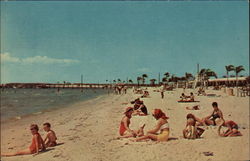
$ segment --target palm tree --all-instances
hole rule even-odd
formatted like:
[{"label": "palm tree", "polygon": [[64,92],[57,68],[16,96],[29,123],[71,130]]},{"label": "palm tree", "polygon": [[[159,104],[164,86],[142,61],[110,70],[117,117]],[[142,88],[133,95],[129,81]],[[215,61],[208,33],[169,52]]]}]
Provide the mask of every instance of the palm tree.
[{"label": "palm tree", "polygon": [[132,84],[133,82],[130,78],[128,82]]},{"label": "palm tree", "polygon": [[144,85],[145,82],[145,78],[148,78],[148,75],[147,74],[143,74],[142,77],[142,81]]},{"label": "palm tree", "polygon": [[116,80],[113,80],[113,83],[116,83]]},{"label": "palm tree", "polygon": [[187,73],[186,71],[185,75],[185,79],[188,86],[189,82],[189,81],[194,79],[194,77],[191,73]]},{"label": "palm tree", "polygon": [[163,77],[162,80],[162,82],[165,82],[163,83],[167,82],[167,78],[165,77]]},{"label": "palm tree", "polygon": [[167,72],[164,74],[167,79],[170,75],[170,74],[171,73]]},{"label": "palm tree", "polygon": [[117,80],[119,84],[121,81],[122,80],[118,78]]},{"label": "palm tree", "polygon": [[[245,70],[243,66],[241,65],[236,67],[235,68],[236,82],[236,86],[238,91],[238,76],[240,72]],[[238,93],[238,92],[237,91],[237,93]]]},{"label": "palm tree", "polygon": [[137,77],[137,79],[138,87],[140,85],[140,81],[144,78],[140,77]]},{"label": "palm tree", "polygon": [[150,79],[150,81],[151,85],[155,85],[155,83],[156,79]]},{"label": "palm tree", "polygon": [[231,71],[234,71],[235,69],[236,68],[232,65],[229,65],[225,66],[227,74],[227,87],[229,84],[229,78],[228,80],[229,76],[229,72]]},{"label": "palm tree", "polygon": [[214,77],[217,78],[217,74],[213,71],[210,69],[204,69],[206,68],[200,70],[202,71],[199,72],[199,76],[203,82],[204,85],[204,83],[208,84],[208,80],[210,77]]}]

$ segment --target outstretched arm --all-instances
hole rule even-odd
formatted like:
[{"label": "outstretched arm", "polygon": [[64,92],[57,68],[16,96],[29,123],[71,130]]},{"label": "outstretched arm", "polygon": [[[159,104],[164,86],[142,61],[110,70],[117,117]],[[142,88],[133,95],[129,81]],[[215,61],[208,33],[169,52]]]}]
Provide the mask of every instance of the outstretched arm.
[{"label": "outstretched arm", "polygon": [[36,149],[36,154],[40,153],[39,152],[39,148],[38,139],[38,135],[33,136],[35,137],[35,141]]},{"label": "outstretched arm", "polygon": [[135,132],[128,127],[128,118],[126,118],[128,117],[124,118],[124,126],[126,129],[128,131],[133,134],[135,134]]},{"label": "outstretched arm", "polygon": [[225,135],[225,133],[221,132],[221,129],[222,125],[220,125],[218,129],[218,135],[224,137]]}]

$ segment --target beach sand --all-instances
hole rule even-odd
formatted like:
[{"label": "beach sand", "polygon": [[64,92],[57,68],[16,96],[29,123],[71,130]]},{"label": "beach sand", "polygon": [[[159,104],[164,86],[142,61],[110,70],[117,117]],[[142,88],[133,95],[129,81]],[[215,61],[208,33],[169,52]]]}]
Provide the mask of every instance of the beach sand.
[{"label": "beach sand", "polygon": [[[243,97],[229,96],[221,91],[208,90],[207,93],[214,93],[221,96],[219,97],[196,96],[196,99],[200,101],[195,103],[176,103],[184,89],[180,89],[165,92],[165,98],[161,100],[159,92],[153,92],[154,88],[149,88],[150,98],[144,98],[142,99],[147,107],[149,112],[155,108],[160,108],[170,117],[169,121],[170,127],[170,141],[158,143],[153,141],[141,142],[133,142],[128,139],[115,140],[118,135],[118,129],[124,110],[127,106],[131,106],[130,104],[124,105],[140,95],[133,94],[130,89],[126,95],[107,95],[96,98],[96,99],[78,103],[71,107],[52,111],[37,115],[23,118],[19,120],[3,123],[1,127],[1,152],[10,152],[19,150],[28,147],[31,141],[31,135],[29,129],[30,123],[36,123],[42,129],[42,123],[49,122],[52,124],[52,128],[57,134],[59,146],[48,148],[47,151],[35,156],[31,155],[10,157],[4,157],[0,159],[3,161],[84,161],[111,161],[115,160],[128,161],[147,161],[156,160],[154,161],[179,160],[191,161],[198,160],[249,160],[249,97]],[[203,133],[203,138],[194,140],[187,140],[182,137],[182,131],[185,126],[186,120],[185,118],[187,113],[192,113],[199,117],[204,117],[208,115],[213,111],[211,105],[213,101],[217,101],[224,115],[225,120],[233,120],[238,124],[243,135],[242,137],[232,137],[222,138],[217,135],[217,127],[210,127]],[[142,124],[146,122],[145,131],[155,126],[156,120],[150,115],[146,116],[136,116],[131,119],[131,129],[137,129]],[[201,105],[201,110],[196,111],[184,109],[186,106],[197,105]],[[202,152],[212,152],[214,156],[205,156]],[[46,133],[40,128],[40,134],[44,137]],[[195,90],[187,89],[186,94]]]}]

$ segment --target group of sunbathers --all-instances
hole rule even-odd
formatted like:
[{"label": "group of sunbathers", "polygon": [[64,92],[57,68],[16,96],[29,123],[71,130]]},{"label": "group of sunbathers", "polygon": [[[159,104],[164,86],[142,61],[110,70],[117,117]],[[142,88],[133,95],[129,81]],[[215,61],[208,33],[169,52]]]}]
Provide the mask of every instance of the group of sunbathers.
[{"label": "group of sunbathers", "polygon": [[[218,107],[217,101],[212,103],[213,111],[209,116],[202,118],[204,119],[200,119],[191,113],[187,114],[187,120],[186,127],[183,131],[183,134],[184,138],[193,139],[198,138],[202,135],[205,130],[201,128],[197,127],[198,126],[207,126],[211,125],[214,126],[219,125],[218,131],[218,135],[221,136],[227,137],[228,136],[242,136],[242,134],[238,130],[238,126],[235,122],[231,120],[227,121],[224,120],[222,112]],[[222,125],[228,128],[226,131],[227,132],[221,132]]]},{"label": "group of sunbathers", "polygon": [[2,153],[1,156],[7,156],[5,157],[11,156],[22,155],[33,154],[37,154],[41,151],[47,150],[45,149],[48,147],[52,147],[57,145],[57,141],[56,143],[57,138],[55,133],[52,129],[51,131],[51,127],[50,123],[44,123],[43,126],[44,131],[48,132],[44,140],[42,138],[38,131],[39,131],[39,129],[38,125],[34,124],[33,123],[30,127],[30,129],[32,136],[32,138],[31,145],[26,149],[21,150],[17,152],[7,153]]},{"label": "group of sunbathers", "polygon": [[[148,131],[144,135],[144,130],[145,124],[142,125],[138,130],[134,130],[130,129],[129,124],[130,126],[130,120],[134,114],[138,115],[138,107],[142,106],[143,102],[138,99],[137,100],[130,102],[134,104],[134,108],[132,107],[127,107],[122,118],[120,125],[119,132],[120,136],[117,138],[125,138],[134,137],[135,139],[131,141],[139,141],[149,139],[156,141],[167,141],[169,137],[169,133],[170,131],[168,121],[169,117],[167,117],[165,113],[160,109],[153,109],[152,116],[158,121],[154,128]],[[212,103],[213,109],[213,113],[208,116],[200,119],[193,114],[189,113],[186,117],[187,120],[185,129],[183,131],[183,137],[187,139],[193,139],[200,138],[202,134],[203,134],[205,130],[197,126],[207,126],[212,125],[214,126],[219,125],[218,131],[218,135],[223,137],[232,136],[243,136],[238,130],[238,126],[235,122],[231,120],[227,121],[224,120],[223,115],[221,111],[218,107],[217,101]],[[225,132],[221,132],[222,125],[228,128]]]},{"label": "group of sunbathers", "polygon": [[177,102],[194,102],[195,100],[194,99],[194,95],[191,91],[190,96],[188,96],[183,93],[182,94],[180,97],[181,99]]}]

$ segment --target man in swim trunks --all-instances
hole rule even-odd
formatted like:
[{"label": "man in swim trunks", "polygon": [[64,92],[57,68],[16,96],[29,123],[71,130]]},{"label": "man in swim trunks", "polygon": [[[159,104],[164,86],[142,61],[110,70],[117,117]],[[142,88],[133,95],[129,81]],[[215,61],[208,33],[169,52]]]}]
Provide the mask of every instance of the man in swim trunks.
[{"label": "man in swim trunks", "polygon": [[47,148],[48,147],[52,147],[57,145],[56,141],[57,139],[55,132],[52,130],[51,131],[51,127],[50,123],[45,123],[43,124],[43,128],[47,133],[47,135],[44,141]]},{"label": "man in swim trunks", "polygon": [[206,125],[209,125],[207,126],[211,125],[215,126],[216,124],[216,120],[219,119],[221,119],[224,123],[225,121],[223,117],[222,111],[218,108],[218,106],[217,102],[213,102],[212,105],[214,110],[213,110],[212,114],[211,114],[208,116],[202,119]]}]

